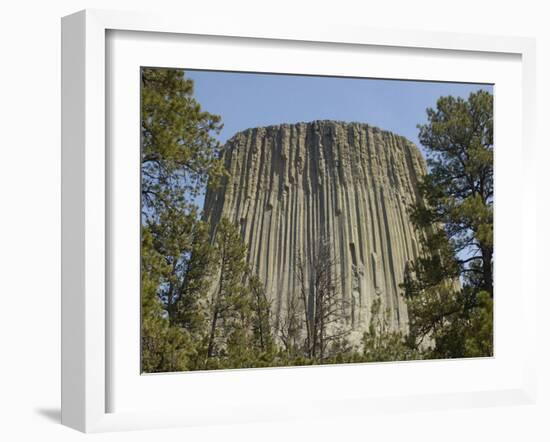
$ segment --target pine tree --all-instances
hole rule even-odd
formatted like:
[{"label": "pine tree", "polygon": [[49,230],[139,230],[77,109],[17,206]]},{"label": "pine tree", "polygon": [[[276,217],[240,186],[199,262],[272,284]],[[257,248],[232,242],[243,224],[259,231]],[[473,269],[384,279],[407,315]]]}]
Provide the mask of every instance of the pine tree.
[{"label": "pine tree", "polygon": [[[195,261],[204,261],[209,254],[198,246],[204,238],[204,227],[199,219],[200,214],[195,202],[208,179],[213,185],[224,172],[219,157],[220,145],[213,135],[221,129],[220,117],[204,112],[193,96],[193,83],[181,70],[148,68],[141,70],[141,136],[142,264],[142,364],[144,371],[172,371],[190,367],[189,356],[199,352],[195,343],[202,316],[200,296],[191,295],[197,284],[197,266],[189,267],[191,255],[197,254]],[[202,285],[208,282],[208,275],[204,275]],[[166,340],[166,346],[162,345],[161,338]],[[209,269],[202,262],[202,269]]]},{"label": "pine tree", "polygon": [[216,252],[217,268],[217,280],[210,301],[210,321],[207,352],[207,357],[212,358],[216,356],[222,356],[227,353],[227,342],[226,338],[238,328],[246,328],[246,322],[249,316],[249,295],[246,287],[243,283],[247,269],[246,258],[246,249],[240,238],[237,228],[224,217],[217,226],[214,243]]},{"label": "pine tree", "polygon": [[160,300],[156,293],[163,274],[168,270],[164,258],[152,246],[152,236],[147,229],[143,229],[142,236],[142,270],[141,275],[142,297],[141,345],[141,370],[146,373],[157,372],[182,371],[188,369],[189,356],[193,345],[188,334],[182,329],[171,327]]},{"label": "pine tree", "polygon": [[194,198],[202,192],[208,179],[212,185],[223,174],[223,166],[219,160],[220,144],[212,134],[219,133],[222,127],[220,117],[204,111],[194,97],[193,81],[186,78],[184,71],[175,69],[141,68],[141,129],[142,215],[147,220],[154,219],[167,207],[185,214],[193,205]]},{"label": "pine tree", "polygon": [[249,269],[248,282],[251,297],[252,319],[253,343],[260,360],[268,360],[273,356],[275,349],[275,345],[272,334],[271,313],[271,303],[266,294],[264,285],[257,275],[251,274]]},{"label": "pine tree", "polygon": [[407,268],[403,286],[408,305],[410,326],[409,343],[424,350],[428,358],[444,358],[492,355],[493,235],[493,97],[488,92],[478,91],[466,99],[442,96],[437,102],[437,109],[427,109],[428,123],[419,127],[419,139],[428,151],[429,171],[420,186],[421,202],[412,207],[411,218],[423,237],[421,256]]},{"label": "pine tree", "polygon": [[[444,240],[448,243],[460,275],[468,278],[468,283],[493,295],[492,261],[493,257],[493,96],[488,92],[480,91],[471,94],[467,100],[451,97],[443,97],[438,100],[436,109],[427,109],[428,124],[419,126],[419,139],[428,151],[429,174],[425,178],[421,186],[421,193],[427,204],[417,206],[413,212],[413,219],[420,228],[431,228],[428,240],[437,242],[426,246],[432,250],[442,250]],[[433,228],[442,225],[443,231]],[[451,273],[456,270],[450,264]],[[442,267],[448,260],[442,260]]]}]

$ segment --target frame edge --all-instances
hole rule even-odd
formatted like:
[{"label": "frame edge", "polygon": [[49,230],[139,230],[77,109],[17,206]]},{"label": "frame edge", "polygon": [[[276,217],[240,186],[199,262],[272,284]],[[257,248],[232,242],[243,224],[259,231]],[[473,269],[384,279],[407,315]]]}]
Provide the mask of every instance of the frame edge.
[{"label": "frame edge", "polygon": [[[286,26],[283,30],[252,28],[239,32],[230,26],[215,27],[216,23],[206,26],[201,20],[184,30],[168,17],[151,16],[133,12],[98,10],[84,10],[62,18],[62,94],[62,199],[62,268],[61,272],[62,302],[62,407],[61,418],[62,424],[84,432],[96,432],[152,428],[186,426],[184,416],[173,416],[167,419],[149,416],[110,414],[106,413],[105,264],[105,36],[107,29],[135,31],[193,33],[251,38],[273,38],[277,39],[409,47],[431,47],[439,49],[517,53],[523,56],[524,92],[523,153],[528,155],[524,168],[531,170],[534,164],[535,145],[534,120],[536,91],[535,78],[536,43],[533,37],[504,37],[436,32],[398,31],[367,28],[339,29],[341,37],[337,39],[330,33],[303,34]],[[488,398],[494,395],[507,405],[536,402],[536,368],[534,364],[534,351],[531,347],[522,390],[489,393],[477,406],[498,406]],[[534,284],[524,284],[525,288],[534,289],[529,294],[530,301],[538,296]],[[524,254],[536,249],[536,242],[529,238]],[[363,404],[353,415],[370,411]],[[465,408],[456,402],[447,408]],[[511,404],[503,399],[502,395],[513,399]],[[408,44],[396,44],[406,37]],[[528,334],[536,333],[534,323]],[[472,407],[471,398],[464,399]],[[526,213],[523,221],[529,222]],[[431,39],[439,42],[430,44]]]},{"label": "frame edge", "polygon": [[61,278],[62,300],[61,420],[62,424],[83,432],[94,431],[105,416],[106,377],[105,304],[105,165],[105,24],[88,11],[84,10],[62,18],[62,92],[61,96],[62,118],[62,182],[61,186],[62,252]]},{"label": "frame edge", "polygon": [[86,407],[85,400],[85,321],[84,260],[85,248],[84,244],[85,232],[84,212],[85,122],[84,116],[85,100],[85,12],[81,11],[61,19],[61,34],[62,55],[61,64],[61,104],[62,134],[61,159],[62,176],[61,181],[61,293],[62,297],[61,310],[62,321],[61,330],[61,423],[84,432]]}]

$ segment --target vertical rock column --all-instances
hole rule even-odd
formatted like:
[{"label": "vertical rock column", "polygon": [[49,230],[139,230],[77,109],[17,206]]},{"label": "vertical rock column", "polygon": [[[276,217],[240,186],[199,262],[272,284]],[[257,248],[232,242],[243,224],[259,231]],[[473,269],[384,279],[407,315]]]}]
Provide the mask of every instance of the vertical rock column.
[{"label": "vertical rock column", "polygon": [[416,258],[419,248],[419,238],[408,216],[407,207],[418,199],[418,182],[426,171],[424,159],[415,145],[403,137],[365,124],[328,121],[313,122],[248,129],[237,134],[226,143],[223,159],[229,174],[216,189],[208,189],[205,202],[205,215],[211,226],[212,236],[222,216],[240,226],[242,236],[248,247],[248,260],[266,286],[267,294],[271,298],[274,317],[279,321],[284,314],[288,293],[297,289],[299,283],[296,272],[299,258],[311,256],[320,242],[329,244],[337,265],[337,278],[346,307],[346,320],[353,330],[352,339],[357,342],[369,323],[371,302],[379,296],[382,301],[382,308],[389,311],[392,330],[406,330],[408,321],[406,308],[399,285],[403,280],[406,262]]}]

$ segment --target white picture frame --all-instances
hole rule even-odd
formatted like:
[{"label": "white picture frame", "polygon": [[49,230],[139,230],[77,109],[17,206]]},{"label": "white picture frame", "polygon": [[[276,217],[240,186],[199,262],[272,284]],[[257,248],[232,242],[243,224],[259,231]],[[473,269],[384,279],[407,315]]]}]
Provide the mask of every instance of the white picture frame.
[{"label": "white picture frame", "polygon": [[[62,18],[62,363],[62,423],[85,432],[195,425],[225,422],[244,422],[333,415],[363,415],[379,409],[390,412],[409,410],[531,403],[536,394],[534,344],[535,323],[536,290],[533,266],[527,265],[527,256],[535,256],[535,190],[534,164],[535,44],[533,39],[408,31],[395,32],[375,29],[309,25],[297,27],[245,22],[218,22],[198,17],[186,23],[176,17],[154,16],[150,14],[87,10]],[[522,353],[518,357],[517,377],[496,387],[448,392],[438,386],[425,394],[359,394],[351,396],[337,393],[313,400],[305,407],[290,403],[254,406],[252,396],[227,402],[211,409],[198,407],[194,410],[156,407],[152,409],[113,410],[109,403],[109,396],[113,387],[110,374],[113,356],[107,329],[113,319],[107,292],[109,284],[108,259],[109,243],[116,231],[108,228],[109,208],[113,201],[109,194],[106,120],[110,118],[107,103],[109,90],[106,78],[108,59],[107,34],[112,31],[154,33],[179,37],[194,36],[264,40],[289,44],[337,44],[339,48],[375,47],[379,51],[400,48],[404,51],[419,49],[440,53],[469,53],[481,60],[490,54],[510,55],[519,58],[521,77],[519,145],[515,153],[521,160],[522,186],[518,194],[521,206],[516,225],[521,228],[518,250],[520,254],[521,271],[515,282],[520,291]],[[254,374],[256,385],[266,385],[274,375],[274,371],[256,370]],[[379,364],[375,367],[355,366],[346,373],[357,377],[360,370],[388,371],[390,366]],[[218,384],[242,378],[244,371],[216,375]],[[463,361],[453,361],[454,366],[438,364],[433,372],[464,368]],[[306,375],[298,370],[286,375],[301,383],[313,373],[310,367]],[[329,377],[342,367],[315,367]]]}]

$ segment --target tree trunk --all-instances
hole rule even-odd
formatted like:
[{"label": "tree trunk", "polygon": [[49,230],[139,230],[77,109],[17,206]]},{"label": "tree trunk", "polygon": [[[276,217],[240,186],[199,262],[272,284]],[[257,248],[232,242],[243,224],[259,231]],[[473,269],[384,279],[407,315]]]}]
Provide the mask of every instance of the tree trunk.
[{"label": "tree trunk", "polygon": [[487,291],[493,299],[493,269],[492,265],[493,247],[481,247],[482,257],[483,284],[483,289]]},{"label": "tree trunk", "polygon": [[213,357],[213,352],[215,333],[217,323],[218,315],[218,310],[216,309],[214,313],[212,321],[208,347],[207,356],[209,358]]}]

